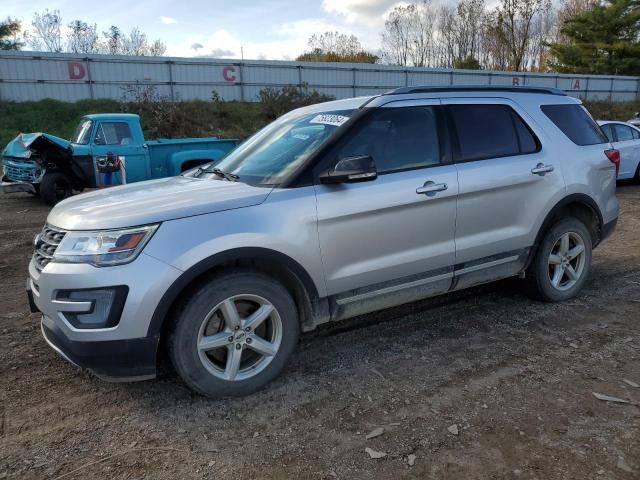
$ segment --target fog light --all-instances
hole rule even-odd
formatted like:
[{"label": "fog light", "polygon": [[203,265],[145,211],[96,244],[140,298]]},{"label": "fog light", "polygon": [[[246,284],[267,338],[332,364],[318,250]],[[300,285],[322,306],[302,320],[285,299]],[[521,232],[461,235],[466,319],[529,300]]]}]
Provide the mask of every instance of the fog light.
[{"label": "fog light", "polygon": [[[114,327],[119,323],[129,287],[123,286],[105,288],[77,290],[64,290],[58,292],[56,298],[60,311],[68,322],[76,328],[93,329]],[[80,311],[74,305],[89,305],[87,309]]]}]

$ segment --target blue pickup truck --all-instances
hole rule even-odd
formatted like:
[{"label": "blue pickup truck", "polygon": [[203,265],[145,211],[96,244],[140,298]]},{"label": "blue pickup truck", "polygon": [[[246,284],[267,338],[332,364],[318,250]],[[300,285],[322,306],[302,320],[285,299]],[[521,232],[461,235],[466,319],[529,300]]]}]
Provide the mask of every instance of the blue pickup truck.
[{"label": "blue pickup truck", "polygon": [[7,193],[23,191],[38,195],[48,204],[52,205],[71,195],[74,190],[81,191],[85,188],[105,187],[163,177],[178,175],[184,171],[205,163],[219,160],[238,145],[238,139],[222,140],[214,137],[206,138],[144,140],[138,114],[95,114],[82,117],[71,141],[43,133],[21,134],[8,144],[2,153],[3,173],[0,184],[0,192]]}]

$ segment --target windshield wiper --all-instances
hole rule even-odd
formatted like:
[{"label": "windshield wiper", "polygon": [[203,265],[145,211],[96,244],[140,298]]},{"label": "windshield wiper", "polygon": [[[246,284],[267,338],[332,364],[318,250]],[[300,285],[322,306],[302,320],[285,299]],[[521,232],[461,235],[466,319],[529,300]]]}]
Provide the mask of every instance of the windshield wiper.
[{"label": "windshield wiper", "polygon": [[219,168],[211,168],[209,169],[200,169],[198,173],[198,176],[204,173],[212,173],[216,175],[229,181],[238,181],[240,177],[238,175],[220,170]]}]

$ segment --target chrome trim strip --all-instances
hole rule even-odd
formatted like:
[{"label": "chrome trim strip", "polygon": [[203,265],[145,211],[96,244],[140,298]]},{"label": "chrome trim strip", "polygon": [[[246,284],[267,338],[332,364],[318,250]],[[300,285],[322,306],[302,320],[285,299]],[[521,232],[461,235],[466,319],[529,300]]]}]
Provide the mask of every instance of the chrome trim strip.
[{"label": "chrome trim strip", "polygon": [[89,313],[93,305],[93,301],[84,301],[62,300],[51,300],[51,303],[55,306],[58,311],[68,313]]},{"label": "chrome trim strip", "polygon": [[336,300],[337,305],[343,305],[375,297],[376,296],[389,293],[393,293],[398,291],[431,283],[442,280],[452,278],[454,273],[446,273],[444,274],[438,275],[431,277],[417,280],[372,291]]},{"label": "chrome trim strip", "polygon": [[496,260],[489,262],[476,265],[460,269],[454,271],[454,274],[459,275],[474,272],[482,269],[489,268],[511,262],[517,260],[519,257],[519,255],[512,256]]},{"label": "chrome trim strip", "polygon": [[451,278],[455,276],[473,272],[480,270],[497,266],[515,261],[520,257],[519,254],[507,257],[457,270],[451,273],[447,273],[413,281],[392,286],[348,297],[337,299],[336,302],[340,306],[372,298],[376,296],[395,292]]}]

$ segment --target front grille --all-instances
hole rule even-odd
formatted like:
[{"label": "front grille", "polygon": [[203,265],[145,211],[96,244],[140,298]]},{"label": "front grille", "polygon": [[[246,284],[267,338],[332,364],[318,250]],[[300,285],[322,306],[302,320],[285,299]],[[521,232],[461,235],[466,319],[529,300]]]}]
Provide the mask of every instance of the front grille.
[{"label": "front grille", "polygon": [[18,160],[16,161],[5,158],[3,161],[3,167],[4,173],[9,180],[17,182],[23,182],[34,183],[38,181],[42,172],[37,162],[30,160]]},{"label": "front grille", "polygon": [[42,231],[38,236],[35,241],[33,258],[35,267],[40,272],[51,260],[56,250],[66,233],[65,231],[55,228],[49,225],[45,225]]}]

